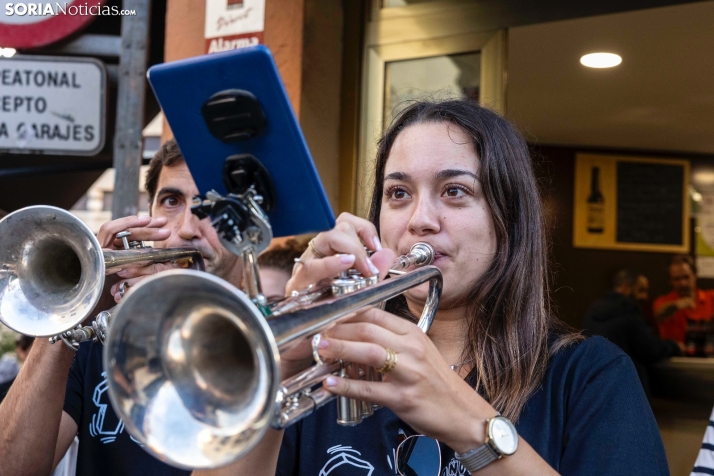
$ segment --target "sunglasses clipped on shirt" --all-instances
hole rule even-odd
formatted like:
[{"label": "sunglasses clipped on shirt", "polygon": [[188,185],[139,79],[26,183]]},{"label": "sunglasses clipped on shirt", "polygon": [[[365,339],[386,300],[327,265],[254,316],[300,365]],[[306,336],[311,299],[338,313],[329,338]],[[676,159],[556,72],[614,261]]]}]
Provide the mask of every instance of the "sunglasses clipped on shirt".
[{"label": "sunglasses clipped on shirt", "polygon": [[397,471],[400,476],[439,476],[441,469],[441,453],[439,442],[435,439],[422,435],[407,436],[402,430],[399,430],[399,437],[401,441],[398,446],[396,452],[396,463]]}]

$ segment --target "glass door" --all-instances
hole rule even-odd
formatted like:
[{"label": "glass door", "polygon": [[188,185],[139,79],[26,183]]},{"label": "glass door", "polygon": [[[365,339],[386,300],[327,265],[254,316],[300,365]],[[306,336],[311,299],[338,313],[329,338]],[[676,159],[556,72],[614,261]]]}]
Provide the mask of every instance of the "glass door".
[{"label": "glass door", "polygon": [[426,98],[442,99],[468,96],[501,113],[505,110],[506,64],[506,30],[478,31],[478,12],[473,3],[460,0],[443,0],[427,2],[409,0],[403,8],[391,2],[387,9],[381,0],[372,0],[371,18],[366,25],[362,78],[359,137],[355,165],[356,175],[354,197],[354,211],[361,216],[367,216],[369,195],[374,179],[374,160],[377,139],[394,116],[411,100]]},{"label": "glass door", "polygon": [[455,98],[468,98],[479,101],[479,93],[481,66],[481,52],[473,52],[450,55],[444,55],[406,60],[388,62],[385,66],[385,77],[384,124],[388,125],[399,112],[412,101],[425,99],[440,100]]}]

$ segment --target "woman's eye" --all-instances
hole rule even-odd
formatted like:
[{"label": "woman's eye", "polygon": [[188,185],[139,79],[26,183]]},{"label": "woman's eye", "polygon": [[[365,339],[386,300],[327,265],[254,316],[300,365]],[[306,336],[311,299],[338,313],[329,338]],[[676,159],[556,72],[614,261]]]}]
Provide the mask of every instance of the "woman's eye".
[{"label": "woman's eye", "polygon": [[466,192],[461,188],[460,187],[450,186],[445,189],[444,194],[445,196],[452,197],[459,197],[464,196]]},{"label": "woman's eye", "polygon": [[395,200],[402,200],[408,198],[408,193],[403,189],[396,187],[395,187],[388,190],[387,193],[388,198]]}]

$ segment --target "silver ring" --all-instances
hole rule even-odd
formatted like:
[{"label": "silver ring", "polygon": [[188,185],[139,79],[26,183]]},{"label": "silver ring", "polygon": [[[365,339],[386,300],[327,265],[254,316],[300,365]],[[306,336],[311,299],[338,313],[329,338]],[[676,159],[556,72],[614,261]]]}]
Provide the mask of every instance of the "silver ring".
[{"label": "silver ring", "polygon": [[119,291],[120,297],[123,298],[127,288],[130,287],[126,281],[124,281],[120,284]]},{"label": "silver ring", "polygon": [[321,340],[322,335],[318,333],[313,336],[312,341],[312,348],[313,358],[316,364],[320,365],[324,363],[319,354],[318,350],[318,346]]},{"label": "silver ring", "polygon": [[292,271],[291,276],[294,276],[298,268],[297,266],[300,265],[306,265],[306,262],[304,261],[300,258],[295,258],[294,261],[294,265]]}]

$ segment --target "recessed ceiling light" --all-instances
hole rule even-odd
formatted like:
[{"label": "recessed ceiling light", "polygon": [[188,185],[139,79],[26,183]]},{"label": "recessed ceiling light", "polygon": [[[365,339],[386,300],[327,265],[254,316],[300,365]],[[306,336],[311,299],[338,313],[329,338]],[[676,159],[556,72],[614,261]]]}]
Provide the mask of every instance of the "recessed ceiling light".
[{"label": "recessed ceiling light", "polygon": [[593,68],[610,68],[618,65],[622,62],[622,58],[618,54],[599,52],[601,53],[593,53],[582,56],[580,62],[585,66]]}]

